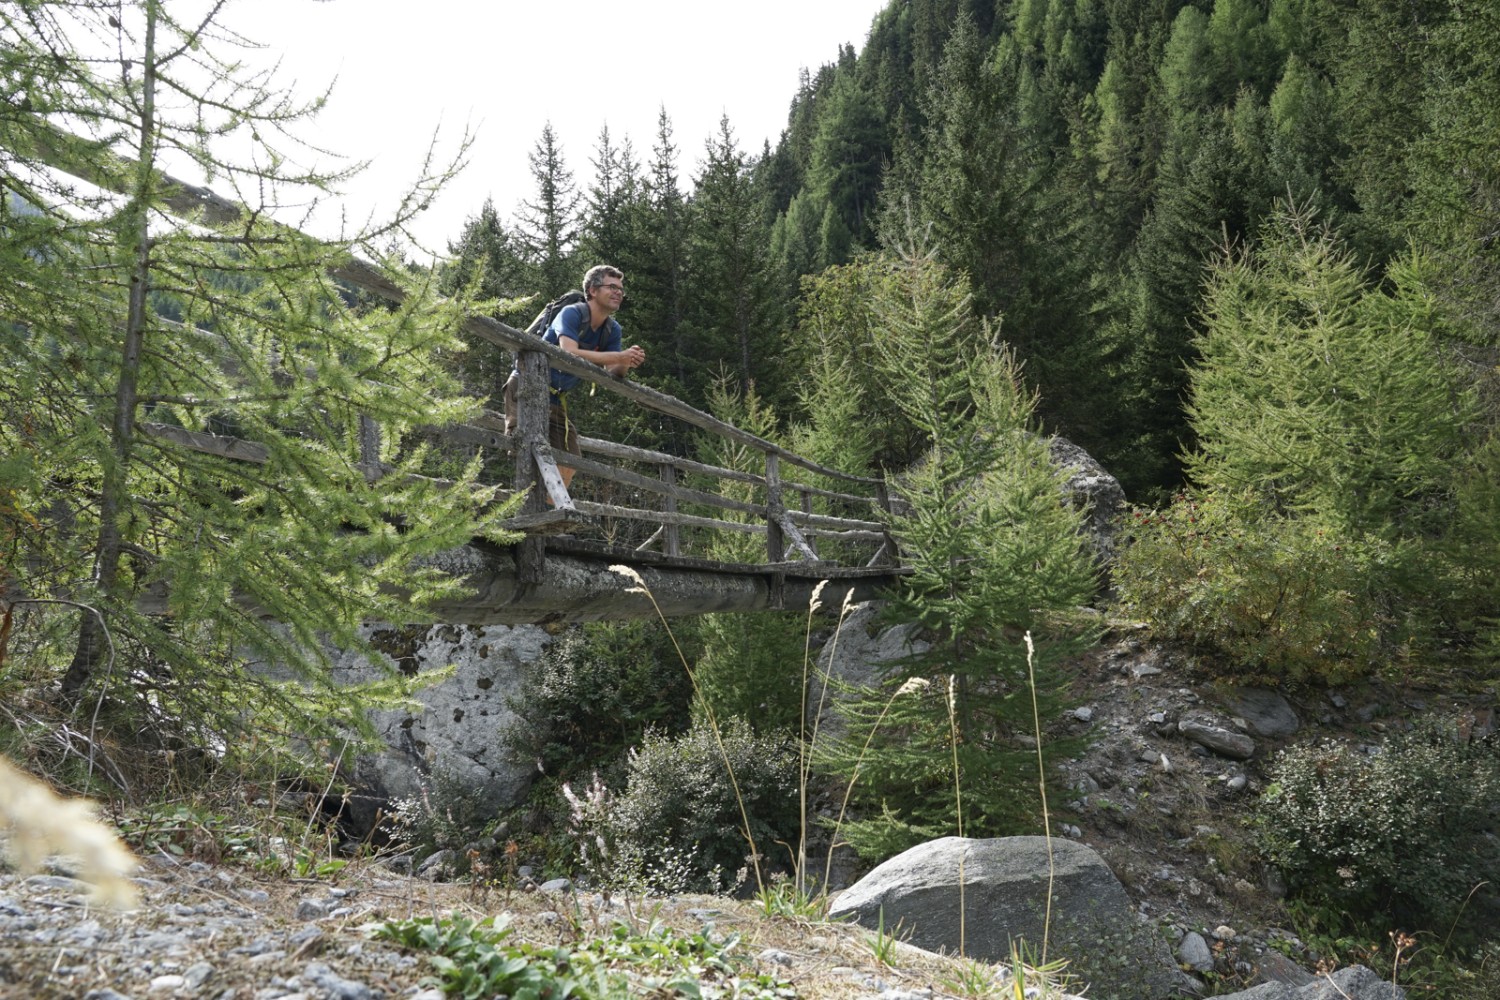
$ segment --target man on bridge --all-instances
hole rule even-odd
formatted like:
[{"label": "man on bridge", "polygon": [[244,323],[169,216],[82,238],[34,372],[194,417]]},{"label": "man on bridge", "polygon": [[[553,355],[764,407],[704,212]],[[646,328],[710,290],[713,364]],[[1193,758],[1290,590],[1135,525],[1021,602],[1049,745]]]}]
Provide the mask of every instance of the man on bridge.
[{"label": "man on bridge", "polygon": [[[544,340],[579,358],[603,367],[612,375],[622,377],[645,361],[645,350],[637,344],[622,350],[622,326],[612,317],[620,308],[624,298],[623,273],[617,268],[601,264],[588,269],[583,282],[584,301],[571,304],[560,309],[543,335]],[[576,425],[568,413],[567,392],[581,381],[581,377],[549,368],[550,397],[549,440],[555,450],[581,456]],[[517,410],[516,395],[519,372],[513,372],[504,387],[505,427],[507,435],[515,432]],[[569,466],[558,465],[565,487],[569,487],[575,470]]]}]

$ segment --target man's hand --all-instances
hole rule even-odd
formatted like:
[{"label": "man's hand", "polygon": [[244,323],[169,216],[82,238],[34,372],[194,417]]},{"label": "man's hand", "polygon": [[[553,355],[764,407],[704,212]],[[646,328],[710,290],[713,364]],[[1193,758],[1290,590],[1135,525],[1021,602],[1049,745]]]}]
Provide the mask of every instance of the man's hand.
[{"label": "man's hand", "polygon": [[611,367],[620,373],[636,368],[645,362],[646,358],[644,349],[638,345],[633,345],[616,354],[617,359]]}]

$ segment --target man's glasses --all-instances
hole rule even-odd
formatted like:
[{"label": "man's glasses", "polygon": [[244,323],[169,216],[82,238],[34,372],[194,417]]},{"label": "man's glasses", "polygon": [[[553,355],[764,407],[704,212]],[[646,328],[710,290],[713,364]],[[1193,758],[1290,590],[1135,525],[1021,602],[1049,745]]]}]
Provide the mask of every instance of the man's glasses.
[{"label": "man's glasses", "polygon": [[621,292],[622,296],[624,293],[623,285],[618,283],[613,283],[611,284],[605,284],[598,286],[606,290]]}]

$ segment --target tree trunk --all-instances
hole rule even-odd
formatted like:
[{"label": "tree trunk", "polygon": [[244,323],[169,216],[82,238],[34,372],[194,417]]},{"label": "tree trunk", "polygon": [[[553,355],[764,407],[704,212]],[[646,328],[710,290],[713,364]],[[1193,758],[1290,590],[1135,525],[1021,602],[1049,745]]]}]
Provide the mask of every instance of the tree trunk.
[{"label": "tree trunk", "polygon": [[[104,470],[101,487],[99,537],[96,545],[94,583],[98,594],[107,601],[117,590],[124,539],[122,524],[128,507],[129,474],[138,392],[138,382],[146,316],[151,263],[149,216],[153,187],[156,134],[154,95],[156,80],[155,39],[157,4],[148,2],[142,72],[139,145],[134,196],[126,212],[122,235],[134,241],[128,300],[128,309],[111,432],[113,459]],[[107,648],[106,628],[99,615],[83,614],[75,653],[60,686],[64,699],[72,702],[94,674]]]}]

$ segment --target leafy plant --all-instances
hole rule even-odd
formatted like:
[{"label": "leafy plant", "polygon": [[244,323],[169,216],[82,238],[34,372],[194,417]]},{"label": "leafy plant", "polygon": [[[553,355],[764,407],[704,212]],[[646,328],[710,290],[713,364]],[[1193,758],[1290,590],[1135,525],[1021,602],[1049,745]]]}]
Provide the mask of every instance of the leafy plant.
[{"label": "leafy plant", "polygon": [[1261,847],[1268,860],[1282,870],[1292,888],[1311,903],[1344,913],[1380,914],[1427,929],[1445,929],[1465,904],[1475,887],[1500,882],[1500,857],[1487,834],[1500,784],[1500,759],[1490,745],[1461,741],[1455,729],[1429,719],[1390,739],[1373,755],[1343,744],[1325,742],[1284,751],[1272,767],[1273,783],[1257,805]]},{"label": "leafy plant", "polygon": [[575,963],[574,951],[562,946],[546,948],[519,941],[506,942],[512,932],[504,915],[487,922],[475,922],[461,916],[445,919],[424,918],[387,922],[375,931],[376,938],[393,941],[409,949],[430,952],[439,982],[446,993],[470,1000],[500,996],[554,1000],[607,996],[607,990],[588,963]]},{"label": "leafy plant", "polygon": [[1368,581],[1383,549],[1363,546],[1317,520],[1276,514],[1249,492],[1222,491],[1180,494],[1170,506],[1160,511],[1135,511],[1127,524],[1131,539],[1117,560],[1113,575],[1121,603],[1151,625],[1157,638],[1185,643],[1197,650],[1213,654],[1219,670],[1243,679],[1286,679],[1340,684],[1371,672],[1379,644],[1381,619]]}]

